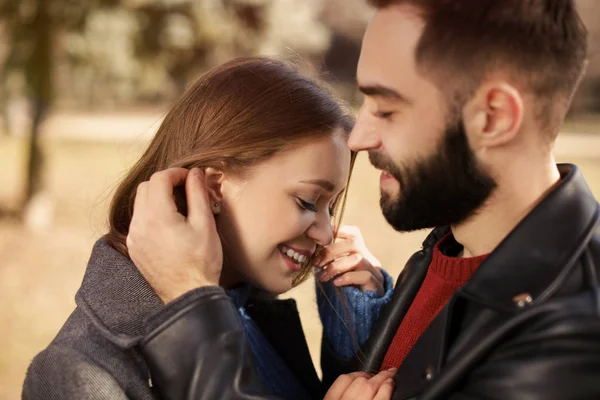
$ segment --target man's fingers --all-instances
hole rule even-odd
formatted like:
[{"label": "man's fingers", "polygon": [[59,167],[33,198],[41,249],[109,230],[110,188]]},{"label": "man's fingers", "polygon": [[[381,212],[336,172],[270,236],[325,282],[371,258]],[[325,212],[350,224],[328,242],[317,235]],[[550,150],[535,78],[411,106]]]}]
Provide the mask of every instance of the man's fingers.
[{"label": "man's fingers", "polygon": [[152,207],[152,212],[156,214],[160,215],[166,212],[177,212],[177,208],[173,196],[173,191],[175,187],[185,183],[189,170],[182,168],[171,168],[153,174],[149,181],[149,187],[148,191],[149,201]]},{"label": "man's fingers", "polygon": [[148,199],[148,182],[143,182],[138,185],[134,201],[134,210],[133,210],[136,215],[144,214]]},{"label": "man's fingers", "polygon": [[208,193],[206,186],[205,175],[203,171],[198,168],[195,168],[190,171],[186,180],[186,196],[188,212],[188,219],[193,226],[203,226],[208,222],[207,218],[209,215],[213,222]]},{"label": "man's fingers", "polygon": [[334,243],[323,248],[320,252],[315,266],[319,267],[323,266],[340,257],[344,255],[350,254],[355,252],[354,246],[352,242],[347,240],[342,240],[334,242]]},{"label": "man's fingers", "polygon": [[133,238],[138,232],[140,227],[140,223],[145,224],[147,221],[146,214],[147,216],[148,188],[148,182],[143,182],[138,185],[134,201],[134,207],[132,219],[131,219],[126,240],[126,245],[130,250],[132,243]]},{"label": "man's fingers", "polygon": [[323,400],[339,400],[354,381],[355,379],[360,378],[367,379],[371,376],[364,372],[353,372],[353,373],[342,375],[336,379],[336,380],[330,388]]}]

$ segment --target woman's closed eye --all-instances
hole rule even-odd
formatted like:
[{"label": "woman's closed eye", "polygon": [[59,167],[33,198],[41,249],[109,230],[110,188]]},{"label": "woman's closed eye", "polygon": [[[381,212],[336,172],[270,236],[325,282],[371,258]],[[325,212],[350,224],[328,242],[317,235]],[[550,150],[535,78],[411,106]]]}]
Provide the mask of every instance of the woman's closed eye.
[{"label": "woman's closed eye", "polygon": [[313,212],[317,212],[317,208],[316,204],[310,202],[302,199],[303,198],[298,198],[298,200],[299,204],[302,209],[307,210]]},{"label": "woman's closed eye", "polygon": [[[317,205],[308,201],[301,199],[303,198],[298,198],[298,201],[301,208],[308,211],[313,212],[317,212],[318,210]],[[335,210],[333,206],[329,208],[329,213],[331,217],[333,217],[335,212]]]}]

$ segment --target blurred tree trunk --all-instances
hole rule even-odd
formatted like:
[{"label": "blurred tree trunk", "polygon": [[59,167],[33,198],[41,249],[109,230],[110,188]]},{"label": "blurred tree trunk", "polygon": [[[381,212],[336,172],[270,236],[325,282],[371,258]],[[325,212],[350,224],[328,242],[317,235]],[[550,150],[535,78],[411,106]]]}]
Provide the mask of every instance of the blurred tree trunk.
[{"label": "blurred tree trunk", "polygon": [[40,126],[46,115],[52,99],[52,79],[53,73],[52,69],[53,27],[48,0],[35,0],[35,14],[30,23],[21,26],[31,35],[28,41],[30,49],[25,59],[25,74],[29,91],[31,110],[31,127],[28,158],[26,188],[23,209],[39,191],[42,183],[43,155],[39,141]]}]

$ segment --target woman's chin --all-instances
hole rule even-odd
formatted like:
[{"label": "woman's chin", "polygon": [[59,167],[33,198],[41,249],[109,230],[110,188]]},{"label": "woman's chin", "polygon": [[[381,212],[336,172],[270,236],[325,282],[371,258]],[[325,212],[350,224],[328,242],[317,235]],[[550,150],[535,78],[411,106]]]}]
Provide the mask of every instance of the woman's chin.
[{"label": "woman's chin", "polygon": [[270,294],[275,296],[283,294],[287,292],[292,289],[292,278],[288,279],[282,279],[275,282],[273,281],[267,282],[263,282],[255,286],[258,288]]}]

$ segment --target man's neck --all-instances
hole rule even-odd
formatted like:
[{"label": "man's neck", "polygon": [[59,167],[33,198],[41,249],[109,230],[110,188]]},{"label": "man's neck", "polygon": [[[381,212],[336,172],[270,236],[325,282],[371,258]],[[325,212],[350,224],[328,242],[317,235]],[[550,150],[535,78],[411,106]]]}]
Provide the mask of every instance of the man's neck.
[{"label": "man's neck", "polygon": [[547,194],[560,179],[560,175],[553,158],[535,170],[524,160],[519,168],[516,161],[497,183],[498,187],[494,193],[477,212],[474,216],[459,224],[452,226],[452,232],[456,241],[463,245],[462,257],[473,257],[491,253],[504,239],[533,209]]}]

